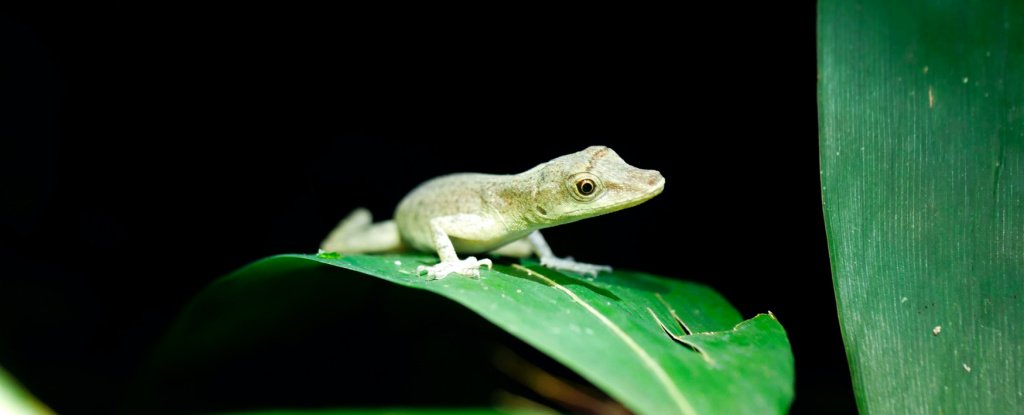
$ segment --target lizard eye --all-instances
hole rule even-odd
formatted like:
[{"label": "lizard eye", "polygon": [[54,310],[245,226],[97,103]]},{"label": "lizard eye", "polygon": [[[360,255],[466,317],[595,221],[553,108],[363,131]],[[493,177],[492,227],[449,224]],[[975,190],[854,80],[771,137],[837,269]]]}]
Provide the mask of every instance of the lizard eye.
[{"label": "lizard eye", "polygon": [[582,202],[588,202],[596,199],[602,191],[602,184],[600,178],[592,174],[584,172],[575,175],[570,178],[564,183],[570,195],[575,199]]},{"label": "lizard eye", "polygon": [[587,196],[593,194],[596,189],[595,183],[590,179],[582,179],[576,182],[576,188],[580,195]]}]

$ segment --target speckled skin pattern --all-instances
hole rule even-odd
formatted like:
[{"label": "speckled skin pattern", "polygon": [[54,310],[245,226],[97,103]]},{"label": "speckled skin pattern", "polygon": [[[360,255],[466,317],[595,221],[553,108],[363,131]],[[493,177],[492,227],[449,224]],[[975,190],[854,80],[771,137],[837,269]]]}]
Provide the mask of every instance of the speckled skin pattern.
[{"label": "speckled skin pattern", "polygon": [[490,251],[522,238],[534,231],[635,206],[658,195],[663,189],[665,180],[658,171],[639,169],[628,165],[609,147],[596,146],[543,163],[523,173],[512,175],[497,175],[462,173],[441,176],[423,183],[406,196],[397,207],[394,217],[403,243],[420,251],[439,251],[435,228],[442,228],[457,252],[470,254]]}]

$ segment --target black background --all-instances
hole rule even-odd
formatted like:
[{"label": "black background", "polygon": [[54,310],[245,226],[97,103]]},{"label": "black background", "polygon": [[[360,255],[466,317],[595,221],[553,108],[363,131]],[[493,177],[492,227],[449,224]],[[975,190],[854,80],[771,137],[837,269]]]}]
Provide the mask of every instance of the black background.
[{"label": "black background", "polygon": [[818,175],[813,1],[790,4],[689,6],[681,10],[387,10],[212,10],[92,9],[11,13],[0,20],[3,48],[0,237],[4,274],[0,284],[0,363],[59,413],[112,411],[111,397],[122,396],[144,357],[189,298],[214,279],[253,260],[276,253],[313,251],[326,232],[353,207],[363,205],[384,218],[409,188],[429,177],[452,171],[512,173],[593,144],[609,145],[634,166],[661,170],[667,181],[665,193],[645,205],[545,232],[556,253],[703,282],[723,293],[747,318],[770,309],[787,328],[797,361],[797,394],[793,413],[854,412],[853,397],[836,317],[821,210]]}]

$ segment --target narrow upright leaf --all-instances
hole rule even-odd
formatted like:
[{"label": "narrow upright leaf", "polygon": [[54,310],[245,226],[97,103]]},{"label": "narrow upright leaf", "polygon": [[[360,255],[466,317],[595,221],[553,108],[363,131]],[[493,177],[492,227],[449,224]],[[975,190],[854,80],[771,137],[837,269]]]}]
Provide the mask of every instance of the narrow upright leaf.
[{"label": "narrow upright leaf", "polygon": [[820,148],[823,200],[837,301],[859,408],[864,414],[1024,414],[1024,3],[1017,1],[946,1],[828,0],[819,4]]}]

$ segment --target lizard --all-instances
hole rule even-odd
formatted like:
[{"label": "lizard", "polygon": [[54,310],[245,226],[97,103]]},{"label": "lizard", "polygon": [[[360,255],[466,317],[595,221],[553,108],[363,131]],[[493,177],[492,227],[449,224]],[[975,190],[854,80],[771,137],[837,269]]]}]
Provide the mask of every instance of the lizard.
[{"label": "lizard", "polygon": [[357,208],[338,224],[321,244],[322,251],[346,254],[396,252],[410,249],[438,253],[441,262],[431,266],[422,265],[417,268],[417,275],[426,274],[427,279],[442,279],[452,274],[478,278],[480,267],[492,268],[491,259],[469,256],[459,260],[458,254],[476,254],[489,252],[516,257],[538,256],[542,265],[553,269],[596,275],[601,271],[611,271],[611,267],[578,262],[571,257],[556,257],[539,230],[636,206],[660,194],[664,188],[665,179],[658,171],[641,169],[629,165],[609,147],[592,146],[581,151],[559,157],[519,174],[505,175],[458,173],[441,176],[424,182],[405,196],[397,206],[392,220],[374,223],[368,209]]}]

